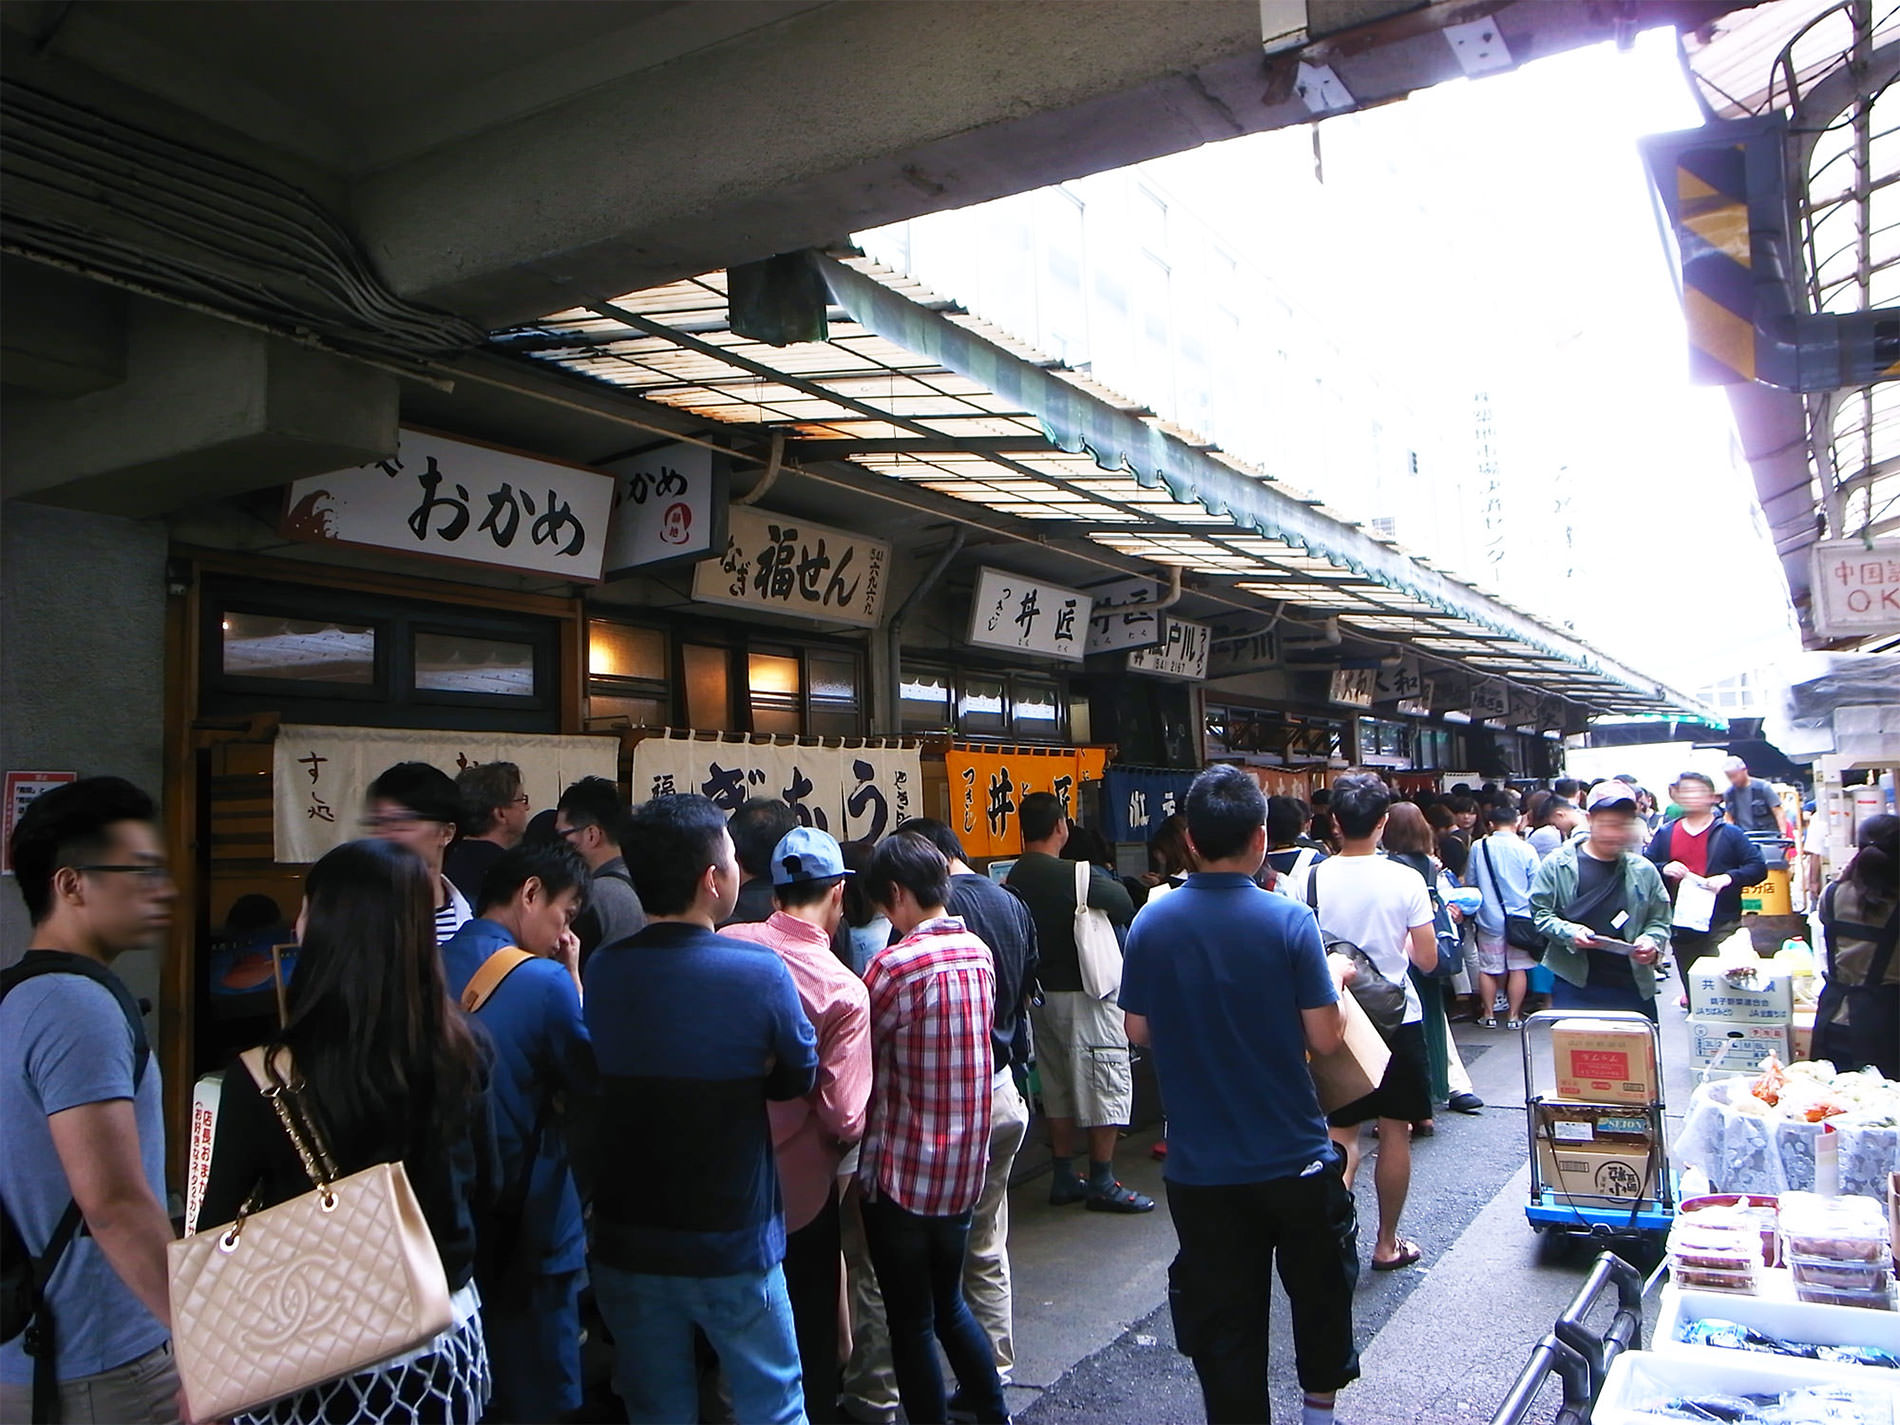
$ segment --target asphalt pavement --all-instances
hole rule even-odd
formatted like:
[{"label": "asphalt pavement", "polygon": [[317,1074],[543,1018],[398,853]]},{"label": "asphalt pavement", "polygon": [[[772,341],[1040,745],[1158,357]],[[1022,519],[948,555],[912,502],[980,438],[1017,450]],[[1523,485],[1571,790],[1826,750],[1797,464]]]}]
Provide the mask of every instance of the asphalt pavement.
[{"label": "asphalt pavement", "polygon": [[[1424,1249],[1419,1266],[1386,1274],[1362,1270],[1354,1308],[1363,1377],[1339,1396],[1339,1425],[1462,1425],[1490,1421],[1534,1347],[1575,1294],[1597,1253],[1589,1245],[1536,1236],[1523,1216],[1529,1190],[1522,1062],[1517,1033],[1456,1024],[1453,1030],[1485,1109],[1474,1115],[1440,1112],[1434,1136],[1413,1142],[1413,1183],[1400,1230]],[[1167,1425],[1204,1419],[1191,1364],[1175,1350],[1166,1301],[1166,1267],[1175,1249],[1159,1164],[1148,1156],[1158,1129],[1125,1138],[1117,1162],[1123,1181],[1163,1201],[1152,1215],[1123,1217],[1048,1206],[1046,1151],[1034,1143],[1035,1124],[1011,1196],[1017,1366],[1009,1403],[1023,1425]],[[1297,1423],[1300,1401],[1284,1294],[1276,1282],[1270,1377],[1275,1419]],[[1664,1055],[1672,1118],[1679,1123],[1689,1092],[1680,1012],[1665,992]],[[1370,1150],[1356,1182],[1362,1266],[1368,1264],[1376,1212]],[[1554,1380],[1528,1419],[1549,1420],[1558,1403]]]}]

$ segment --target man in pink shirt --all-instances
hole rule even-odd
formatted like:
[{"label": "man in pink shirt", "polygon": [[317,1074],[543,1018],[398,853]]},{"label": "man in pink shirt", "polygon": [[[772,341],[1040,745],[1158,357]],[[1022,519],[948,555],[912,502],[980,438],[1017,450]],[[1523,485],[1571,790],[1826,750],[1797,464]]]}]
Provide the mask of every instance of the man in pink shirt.
[{"label": "man in pink shirt", "polygon": [[824,831],[800,826],[785,834],[772,853],[771,872],[776,910],[765,922],[729,924],[719,934],[769,947],[784,961],[817,1037],[819,1063],[814,1090],[804,1098],[768,1104],[787,1235],[784,1269],[800,1353],[807,1418],[816,1425],[836,1419],[840,1380],[839,1310],[841,1267],[838,1168],[845,1152],[863,1136],[872,1077],[869,1000],[866,987],[832,951],[832,938],[841,920],[844,878],[848,875],[838,843]]}]

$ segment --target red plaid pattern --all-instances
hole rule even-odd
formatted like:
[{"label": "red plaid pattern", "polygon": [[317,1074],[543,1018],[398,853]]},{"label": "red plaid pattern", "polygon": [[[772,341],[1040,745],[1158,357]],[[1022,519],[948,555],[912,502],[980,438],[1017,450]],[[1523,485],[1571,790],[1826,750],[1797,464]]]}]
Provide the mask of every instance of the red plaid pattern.
[{"label": "red plaid pattern", "polygon": [[906,1211],[922,1216],[951,1216],[974,1208],[983,1187],[990,1136],[994,970],[990,949],[955,916],[925,922],[897,944],[879,953],[865,972],[871,1005],[874,1069],[869,1121],[860,1156],[859,1177],[869,1196],[885,1195]]}]

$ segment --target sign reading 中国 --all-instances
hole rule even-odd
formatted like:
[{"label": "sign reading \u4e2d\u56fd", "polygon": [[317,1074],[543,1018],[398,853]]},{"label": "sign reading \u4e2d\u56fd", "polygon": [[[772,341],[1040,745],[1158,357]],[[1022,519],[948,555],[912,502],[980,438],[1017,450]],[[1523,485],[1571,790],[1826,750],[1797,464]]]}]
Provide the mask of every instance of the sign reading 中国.
[{"label": "sign reading \u4e2d\u56fd", "polygon": [[717,561],[708,560],[695,566],[693,589],[694,600],[785,613],[812,619],[875,628],[882,614],[892,551],[888,543],[786,515],[739,506],[731,508],[724,553]]},{"label": "sign reading \u4e2d\u56fd", "polygon": [[1814,545],[1811,566],[1812,616],[1817,634],[1838,637],[1900,632],[1900,538],[1888,537],[1870,540],[1823,540]]},{"label": "sign reading \u4e2d\u56fd", "polygon": [[703,446],[672,444],[631,457],[607,468],[616,481],[613,510],[608,530],[604,563],[608,578],[621,572],[700,560],[717,554],[726,546],[728,493],[724,470],[715,464],[715,452]]},{"label": "sign reading \u4e2d\u56fd", "polygon": [[968,644],[1038,654],[1079,663],[1083,659],[1093,600],[1088,594],[985,566],[981,569],[973,597]]},{"label": "sign reading \u4e2d\u56fd", "polygon": [[597,471],[404,427],[396,453],[383,461],[293,481],[288,488],[282,530],[291,539],[398,551],[585,582],[599,581],[614,490],[614,478]]}]

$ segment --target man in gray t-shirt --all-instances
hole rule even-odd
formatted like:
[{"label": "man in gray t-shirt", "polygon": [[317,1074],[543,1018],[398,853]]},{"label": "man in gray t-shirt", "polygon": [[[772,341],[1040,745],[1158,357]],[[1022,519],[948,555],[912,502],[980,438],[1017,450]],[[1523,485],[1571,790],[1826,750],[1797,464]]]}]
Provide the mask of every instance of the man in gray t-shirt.
[{"label": "man in gray t-shirt", "polygon": [[[151,799],[118,778],[90,778],[50,790],[27,808],[10,843],[11,860],[33,924],[29,962],[50,969],[10,988],[0,1007],[0,1192],[31,1253],[44,1252],[70,1201],[79,1204],[86,1228],[67,1245],[46,1288],[54,1329],[61,1416],[64,1421],[175,1421],[179,1414],[178,1379],[171,1360],[165,1244],[174,1237],[166,1209],[161,1077],[151,1061],[140,1075],[126,989],[107,968],[119,953],[152,943],[167,927],[173,890],[155,834]],[[34,1363],[19,1337],[0,1346],[0,1419],[30,1420]]]}]

